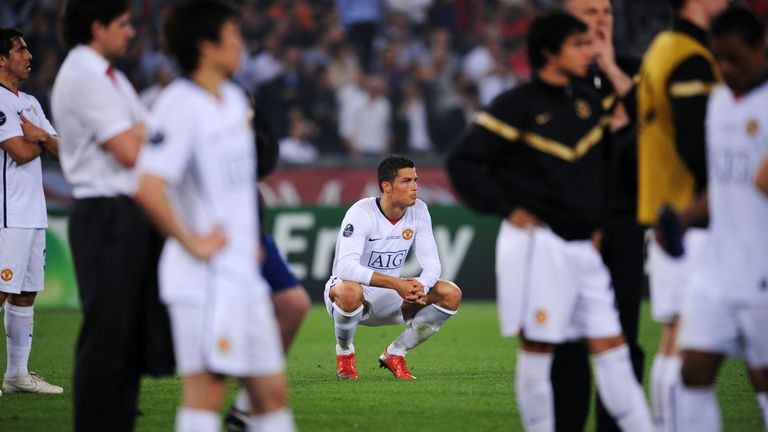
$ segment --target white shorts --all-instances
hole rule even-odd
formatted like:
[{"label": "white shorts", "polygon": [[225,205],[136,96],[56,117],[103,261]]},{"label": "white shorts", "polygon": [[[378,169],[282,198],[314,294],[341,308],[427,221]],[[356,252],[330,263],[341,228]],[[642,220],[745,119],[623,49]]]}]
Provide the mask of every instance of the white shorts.
[{"label": "white shorts", "polygon": [[[681,323],[680,347],[684,349],[723,354],[730,356],[744,356],[746,361],[753,368],[768,368],[768,337],[764,334],[768,329],[768,304],[756,304],[727,302],[704,292],[700,294],[688,296],[685,302]],[[698,293],[703,292],[697,284],[691,286]]]},{"label": "white shorts", "polygon": [[502,336],[517,336],[521,330],[530,341],[556,343],[583,338],[600,338],[620,335],[621,331],[609,274],[599,254],[590,241],[566,241],[547,228],[537,228],[530,230],[519,229],[507,221],[503,221],[497,238],[496,254],[497,296]]},{"label": "white shorts", "polygon": [[44,279],[46,244],[46,229],[22,228],[0,228],[0,292],[12,294],[18,294],[22,292],[38,292],[44,290]]},{"label": "white shorts", "polygon": [[249,377],[273,375],[284,371],[284,358],[282,344],[271,301],[267,298],[266,302],[244,302],[221,300],[203,303],[188,303],[170,304],[169,308],[174,344],[174,350],[178,370],[181,376],[207,372],[213,372],[234,377]]},{"label": "white shorts", "polygon": [[667,254],[656,241],[652,231],[649,231],[649,235],[652,239],[648,242],[647,269],[649,276],[649,281],[652,317],[658,322],[669,324],[680,314],[685,294],[690,283],[690,274],[693,265],[692,263],[704,248],[708,238],[708,231],[701,229],[691,229],[686,232],[684,239],[685,254],[681,257],[674,258]]},{"label": "white shorts", "polygon": [[[364,296],[364,308],[362,317],[360,323],[367,326],[378,326],[398,324],[404,324],[401,308],[404,300],[396,291],[388,288],[376,287],[361,284]],[[331,276],[325,285],[324,298],[327,311],[332,318],[333,308],[329,293],[331,287],[342,280],[336,276]]]}]

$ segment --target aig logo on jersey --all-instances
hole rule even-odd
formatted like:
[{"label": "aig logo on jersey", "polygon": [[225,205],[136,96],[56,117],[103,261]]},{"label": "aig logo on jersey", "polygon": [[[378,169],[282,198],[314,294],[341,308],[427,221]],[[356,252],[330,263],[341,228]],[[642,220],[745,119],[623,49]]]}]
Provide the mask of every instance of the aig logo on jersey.
[{"label": "aig logo on jersey", "polygon": [[413,230],[409,228],[408,228],[404,230],[402,234],[403,239],[408,240],[412,239],[413,235]]},{"label": "aig logo on jersey", "polygon": [[402,267],[403,263],[404,263],[407,251],[405,250],[399,250],[401,251],[387,252],[372,251],[368,264],[370,268],[382,270],[393,270]]}]

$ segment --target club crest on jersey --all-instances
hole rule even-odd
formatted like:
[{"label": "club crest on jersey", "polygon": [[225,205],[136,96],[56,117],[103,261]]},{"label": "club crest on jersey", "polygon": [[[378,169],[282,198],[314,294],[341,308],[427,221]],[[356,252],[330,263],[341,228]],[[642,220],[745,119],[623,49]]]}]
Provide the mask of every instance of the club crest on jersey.
[{"label": "club crest on jersey", "polygon": [[371,251],[371,256],[368,263],[368,267],[380,270],[391,270],[401,268],[405,260],[407,250],[398,250],[400,251],[388,252]]},{"label": "club crest on jersey", "polygon": [[13,272],[10,268],[6,268],[1,271],[0,272],[0,278],[5,282],[9,282],[13,277]]},{"label": "club crest on jersey", "polygon": [[342,234],[345,237],[349,237],[353,234],[354,230],[354,228],[352,224],[349,224],[345,226],[345,227]]},{"label": "club crest on jersey", "polygon": [[757,121],[755,119],[751,119],[747,122],[746,127],[746,131],[750,137],[753,137],[757,133],[759,129],[759,125]]},{"label": "club crest on jersey", "polygon": [[402,234],[403,239],[408,240],[412,239],[413,235],[413,230],[409,228],[408,228],[404,230]]},{"label": "club crest on jersey", "polygon": [[592,112],[588,102],[583,99],[576,99],[575,104],[576,113],[579,118],[584,119],[588,119],[592,114]]},{"label": "club crest on jersey", "polygon": [[231,343],[229,339],[225,336],[223,336],[218,339],[217,343],[217,347],[218,351],[225,354],[229,352],[231,348]]},{"label": "club crest on jersey", "polygon": [[0,111],[0,126],[4,125],[6,121],[7,118],[4,112]]},{"label": "club crest on jersey", "polygon": [[535,313],[535,317],[536,323],[542,325],[546,323],[548,318],[546,311],[542,309],[538,309]]}]

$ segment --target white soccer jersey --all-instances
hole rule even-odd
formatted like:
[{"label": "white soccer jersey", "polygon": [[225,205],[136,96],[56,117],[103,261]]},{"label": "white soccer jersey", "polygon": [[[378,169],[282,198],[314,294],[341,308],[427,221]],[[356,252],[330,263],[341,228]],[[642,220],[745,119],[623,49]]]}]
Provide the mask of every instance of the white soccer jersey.
[{"label": "white soccer jersey", "polygon": [[[0,227],[7,228],[47,228],[47,214],[42,182],[42,169],[40,157],[19,166],[7,152],[3,151],[2,186],[2,214],[0,214]],[[51,135],[57,134],[46,117],[38,101],[32,96],[20,91],[16,93],[0,85],[0,142],[18,136],[23,136],[21,114],[34,125],[44,130]]]},{"label": "white soccer jersey", "polygon": [[188,228],[201,235],[210,232],[217,224],[223,226],[227,240],[227,245],[207,263],[199,261],[187,252],[176,239],[168,239],[161,258],[160,267],[161,295],[166,302],[185,301],[202,302],[211,294],[210,287],[223,296],[229,295],[239,299],[244,292],[267,296],[267,285],[259,275],[256,264],[258,231],[255,140],[249,117],[249,107],[246,97],[238,87],[228,81],[222,84],[218,99],[188,79],[180,79],[169,85],[153,108],[149,143],[142,148],[138,171],[164,178],[168,186],[168,193],[176,214]]},{"label": "white soccer jersey", "polygon": [[431,219],[427,206],[423,201],[417,200],[415,205],[406,209],[404,215],[394,224],[384,215],[379,206],[378,198],[370,197],[356,202],[347,212],[343,220],[336,244],[332,273],[342,279],[369,285],[374,271],[396,277],[400,277],[404,262],[410,248],[414,245],[417,258],[423,271],[417,279],[427,288],[431,288],[440,276],[441,266],[433,233]]},{"label": "white soccer jersey", "polygon": [[707,134],[708,190],[709,197],[711,244],[706,251],[706,260],[702,264],[702,270],[711,272],[722,298],[753,303],[758,302],[768,302],[768,198],[756,188],[754,181],[757,169],[768,157],[768,81],[740,98],[735,98],[727,87],[721,85],[711,95],[707,112],[706,130]]},{"label": "white soccer jersey", "polygon": [[135,171],[121,164],[112,153],[103,148],[104,143],[137,124],[146,122],[147,113],[130,82],[120,71],[111,68],[112,78],[108,73],[110,66],[106,59],[88,46],[80,45],[71,50],[60,68],[53,87],[51,100],[53,117],[61,136],[59,156],[63,174],[72,187],[72,193],[75,198],[104,197],[133,194],[135,190]]}]

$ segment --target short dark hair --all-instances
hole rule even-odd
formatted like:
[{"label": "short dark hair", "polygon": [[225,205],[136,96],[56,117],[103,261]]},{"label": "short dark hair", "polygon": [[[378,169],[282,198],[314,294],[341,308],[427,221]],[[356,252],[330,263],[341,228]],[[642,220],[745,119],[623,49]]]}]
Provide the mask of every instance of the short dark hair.
[{"label": "short dark hair", "polygon": [[123,14],[130,11],[130,5],[129,0],[68,0],[61,17],[61,39],[67,49],[72,48],[79,44],[89,44],[93,39],[92,28],[92,24],[95,20],[105,26]]},{"label": "short dark hair", "polygon": [[25,36],[23,34],[19,29],[7,27],[2,27],[0,30],[0,55],[8,57],[14,45],[14,41]]},{"label": "short dark hair", "polygon": [[379,189],[382,191],[381,183],[386,181],[387,182],[393,183],[400,169],[405,168],[415,168],[415,163],[410,159],[401,155],[390,155],[383,159],[378,166],[377,171]]},{"label": "short dark hair", "polygon": [[687,0],[668,0],[668,2],[673,11],[673,12],[677,12],[685,5]]},{"label": "short dark hair", "polygon": [[544,51],[548,52],[552,54],[557,54],[568,37],[574,34],[581,33],[586,33],[588,29],[587,25],[577,18],[565,12],[555,11],[535,18],[530,27],[527,39],[527,50],[529,63],[533,69],[538,69],[546,65],[547,61]]},{"label": "short dark hair", "polygon": [[765,43],[765,38],[766,28],[764,23],[750,10],[744,7],[738,6],[732,6],[727,9],[714,20],[711,26],[711,36],[718,37],[732,34],[737,36],[746,44],[752,48],[757,48]]},{"label": "short dark hair", "polygon": [[225,0],[200,0],[198,1],[187,1],[177,6],[171,13],[165,23],[165,31],[166,47],[170,54],[175,57],[180,69],[185,73],[190,73],[198,67],[200,54],[198,45],[202,41],[218,42],[223,24],[230,20],[237,20],[239,16],[238,9]]}]

